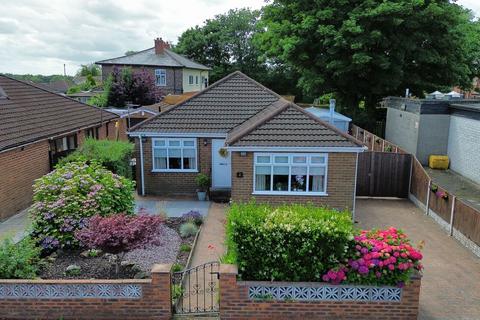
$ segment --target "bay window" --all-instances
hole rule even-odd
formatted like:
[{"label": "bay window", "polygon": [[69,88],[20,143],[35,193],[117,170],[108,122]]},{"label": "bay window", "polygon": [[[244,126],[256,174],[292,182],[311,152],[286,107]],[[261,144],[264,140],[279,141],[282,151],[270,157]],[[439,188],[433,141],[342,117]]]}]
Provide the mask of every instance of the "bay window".
[{"label": "bay window", "polygon": [[161,172],[197,172],[197,148],[196,139],[181,139],[169,138],[167,139],[152,139],[152,171]]},{"label": "bay window", "polygon": [[327,172],[328,158],[327,154],[272,154],[256,153],[254,156],[254,193],[261,194],[285,194],[326,195],[326,178]]}]

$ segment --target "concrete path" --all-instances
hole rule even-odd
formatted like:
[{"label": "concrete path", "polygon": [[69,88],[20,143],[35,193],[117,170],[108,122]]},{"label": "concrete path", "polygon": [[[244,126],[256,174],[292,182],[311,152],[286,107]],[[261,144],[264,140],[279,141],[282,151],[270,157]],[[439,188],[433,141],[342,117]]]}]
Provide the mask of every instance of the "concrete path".
[{"label": "concrete path", "polygon": [[210,205],[210,201],[200,201],[189,198],[178,198],[146,197],[135,196],[135,213],[143,212],[149,214],[158,214],[163,213],[170,217],[181,217],[183,214],[192,210],[200,212],[203,216],[207,215]]},{"label": "concrete path", "polygon": [[28,216],[28,208],[0,223],[0,242],[7,238],[11,237],[14,242],[20,241],[25,236],[26,230],[30,227],[31,222]]},{"label": "concrete path", "polygon": [[472,181],[450,170],[438,170],[425,167],[426,172],[429,174],[433,182],[448,190],[451,193],[456,195],[457,197],[467,201],[473,206],[479,210],[480,210],[480,186]]},{"label": "concrete path", "polygon": [[453,238],[449,237],[435,222],[407,200],[394,200],[361,199],[357,201],[357,219],[361,228],[382,228],[392,226],[403,229],[412,240],[415,245],[424,239],[425,243],[423,253],[424,275],[422,281],[419,319],[425,320],[436,319],[475,320],[480,319],[480,260]]}]

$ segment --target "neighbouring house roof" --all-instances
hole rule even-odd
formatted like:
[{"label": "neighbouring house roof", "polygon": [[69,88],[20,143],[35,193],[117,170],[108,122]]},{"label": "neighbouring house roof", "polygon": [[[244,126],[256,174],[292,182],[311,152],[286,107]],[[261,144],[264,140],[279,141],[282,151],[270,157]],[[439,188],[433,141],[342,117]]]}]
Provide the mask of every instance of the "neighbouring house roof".
[{"label": "neighbouring house roof", "polygon": [[143,115],[146,113],[150,115],[156,115],[159,113],[144,107],[139,107],[141,108],[131,109],[123,109],[113,108],[105,109],[108,111],[116,114],[122,118],[128,117],[128,115],[134,115],[140,113]]},{"label": "neighbouring house roof", "polygon": [[195,62],[181,55],[176,53],[169,49],[165,49],[162,54],[155,54],[155,48],[150,48],[130,55],[98,61],[95,63],[101,65],[105,64],[122,65],[132,65],[151,66],[174,67],[189,68],[203,70],[210,70],[210,68]]},{"label": "neighbouring house roof", "polygon": [[183,102],[176,105],[170,109],[133,127],[129,133],[155,134],[214,133],[222,133],[227,136],[226,145],[232,147],[363,147],[361,142],[292,103],[242,73],[237,71],[229,75]]},{"label": "neighbouring house roof", "polygon": [[189,98],[193,95],[197,93],[198,92],[188,92],[180,95],[174,95],[170,94],[165,96],[160,102],[150,105],[144,107],[153,111],[157,112],[163,112],[167,110],[175,105],[184,101]]},{"label": "neighbouring house roof", "polygon": [[[330,117],[330,110],[325,108],[321,108],[315,107],[312,106],[305,109],[305,111],[307,111],[320,118]],[[334,120],[340,120],[350,122],[352,119],[342,114],[335,111],[333,116]]]},{"label": "neighbouring house roof", "polygon": [[0,75],[0,92],[4,92],[8,98],[0,99],[0,151],[19,146],[39,140],[45,139],[77,130],[101,124],[103,122],[119,117],[115,114],[84,104],[69,98],[44,89],[36,85]]},{"label": "neighbouring house roof", "polygon": [[57,93],[66,93],[69,87],[73,85],[73,81],[61,80],[51,82],[47,83],[41,83],[35,84],[38,86],[47,90]]}]

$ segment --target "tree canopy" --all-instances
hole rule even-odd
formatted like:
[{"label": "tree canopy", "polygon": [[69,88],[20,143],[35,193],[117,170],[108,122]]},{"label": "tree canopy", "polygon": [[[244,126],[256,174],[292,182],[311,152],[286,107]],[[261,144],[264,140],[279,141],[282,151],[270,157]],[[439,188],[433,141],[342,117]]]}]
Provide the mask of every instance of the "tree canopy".
[{"label": "tree canopy", "polygon": [[92,63],[91,64],[81,65],[81,68],[77,71],[76,75],[79,76],[100,76],[101,74],[101,70],[99,66]]},{"label": "tree canopy", "polygon": [[318,96],[333,91],[348,113],[352,113],[363,101],[368,110],[373,111],[378,102],[384,95],[402,95],[407,87],[415,96],[423,96],[424,91],[432,91],[440,87],[458,85],[465,87],[470,86],[472,78],[477,75],[480,53],[480,39],[478,23],[473,23],[471,13],[462,7],[447,0],[367,0],[363,1],[353,0],[332,1],[328,0],[276,0],[264,7],[262,19],[262,32],[257,35],[258,44],[268,57],[276,58],[290,66],[300,74],[299,84],[305,92]]},{"label": "tree canopy", "polygon": [[175,51],[211,68],[210,77],[210,84],[234,71],[239,70],[250,76],[265,85],[283,94],[300,94],[296,87],[298,76],[296,72],[276,59],[266,59],[255,40],[255,36],[261,31],[259,11],[244,8],[231,10],[224,14],[217,15],[212,19],[206,20],[202,26],[195,26],[182,33],[178,40],[178,44],[174,47]]}]

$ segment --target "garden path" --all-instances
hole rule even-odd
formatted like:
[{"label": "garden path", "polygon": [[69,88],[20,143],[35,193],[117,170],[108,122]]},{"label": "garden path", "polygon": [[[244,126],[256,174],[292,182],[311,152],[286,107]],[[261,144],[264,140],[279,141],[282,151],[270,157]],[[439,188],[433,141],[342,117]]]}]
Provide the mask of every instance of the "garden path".
[{"label": "garden path", "polygon": [[25,235],[26,231],[31,224],[30,220],[28,216],[28,208],[23,210],[17,214],[0,223],[0,242],[7,238],[11,237],[14,242],[20,241]]},{"label": "garden path", "polygon": [[436,319],[454,319],[459,320],[480,319],[480,259],[453,238],[448,236],[440,227],[440,226],[408,200],[357,199],[356,208],[356,217],[361,228],[381,228],[394,226],[405,231],[415,245],[424,239],[425,245],[422,251],[424,256],[423,263],[425,267],[421,290],[419,319],[425,320]]}]

